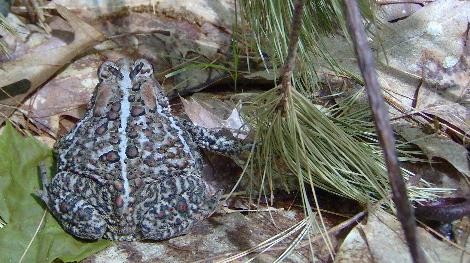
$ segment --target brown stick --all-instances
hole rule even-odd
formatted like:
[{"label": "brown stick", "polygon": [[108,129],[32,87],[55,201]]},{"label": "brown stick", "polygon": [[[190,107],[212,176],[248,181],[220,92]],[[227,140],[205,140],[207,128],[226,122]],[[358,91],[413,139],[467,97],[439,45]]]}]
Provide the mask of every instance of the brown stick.
[{"label": "brown stick", "polygon": [[435,1],[433,0],[378,0],[375,2],[379,5],[397,4],[427,4]]},{"label": "brown stick", "polygon": [[292,87],[291,80],[295,63],[295,59],[297,54],[297,50],[302,23],[302,17],[304,5],[304,0],[298,0],[295,2],[291,28],[289,36],[288,51],[281,74],[282,81],[281,84],[281,100],[279,106],[284,113],[287,106],[287,99],[290,95]]},{"label": "brown stick", "polygon": [[378,134],[380,143],[383,150],[385,161],[392,190],[392,199],[397,209],[397,216],[402,225],[407,243],[414,263],[422,263],[426,262],[423,254],[419,246],[416,231],[416,223],[412,207],[410,206],[405,183],[400,174],[400,169],[395,150],[394,138],[388,115],[376,75],[374,59],[371,51],[368,45],[365,31],[362,22],[360,12],[356,0],[344,0],[346,8],[347,20],[361,72],[364,79],[370,105],[373,113],[375,126]]}]

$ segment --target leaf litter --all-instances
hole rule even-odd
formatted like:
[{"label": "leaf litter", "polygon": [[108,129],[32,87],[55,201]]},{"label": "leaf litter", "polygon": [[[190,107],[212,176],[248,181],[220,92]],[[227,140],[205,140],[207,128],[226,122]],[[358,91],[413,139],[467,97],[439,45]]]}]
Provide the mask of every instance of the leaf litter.
[{"label": "leaf litter", "polygon": [[42,50],[38,50],[27,54],[16,60],[3,63],[0,73],[0,87],[2,87],[2,91],[0,99],[2,103],[0,107],[0,124],[6,120],[27,96],[34,92],[38,87],[46,81],[65,65],[69,63],[75,57],[98,42],[104,40],[104,36],[92,27],[81,20],[65,8],[61,6],[57,6],[58,12],[69,21],[71,26],[74,28],[75,38],[69,45]]}]

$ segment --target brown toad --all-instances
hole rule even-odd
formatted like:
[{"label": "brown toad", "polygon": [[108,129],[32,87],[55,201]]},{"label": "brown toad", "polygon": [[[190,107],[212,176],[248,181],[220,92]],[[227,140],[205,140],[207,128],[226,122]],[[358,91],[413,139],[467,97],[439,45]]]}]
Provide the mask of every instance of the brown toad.
[{"label": "brown toad", "polygon": [[50,184],[42,172],[43,190],[37,193],[65,230],[77,237],[85,239],[138,240],[144,239],[157,240],[167,239],[186,233],[194,223],[210,215],[216,207],[218,195],[209,195],[205,182],[201,179],[202,163],[198,147],[226,154],[233,154],[239,151],[240,143],[235,139],[218,135],[222,133],[217,130],[208,130],[172,115],[168,101],[159,84],[154,78],[152,65],[144,59],[133,61],[122,59],[115,63],[108,61],[102,64],[98,72],[99,82],[84,117],[55,146],[58,158],[57,173]]}]

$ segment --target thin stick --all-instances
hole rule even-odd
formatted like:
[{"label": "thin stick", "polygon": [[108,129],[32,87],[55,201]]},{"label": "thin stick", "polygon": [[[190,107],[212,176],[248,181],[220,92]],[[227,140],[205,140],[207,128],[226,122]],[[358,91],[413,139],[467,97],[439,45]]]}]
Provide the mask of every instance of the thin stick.
[{"label": "thin stick", "polygon": [[373,55],[368,45],[365,31],[363,26],[359,9],[356,0],[344,0],[346,7],[347,20],[351,36],[353,41],[361,72],[364,79],[369,101],[374,118],[375,125],[383,151],[389,179],[392,190],[392,199],[397,209],[397,216],[402,225],[407,243],[414,263],[422,263],[426,262],[423,254],[418,244],[415,218],[412,207],[410,206],[405,183],[400,174],[400,169],[396,155],[394,138],[384,100],[378,83]]},{"label": "thin stick", "polygon": [[427,4],[435,1],[433,0],[378,0],[375,2],[379,5],[397,4]]},{"label": "thin stick", "polygon": [[302,23],[302,17],[304,5],[304,0],[296,0],[294,7],[291,29],[289,36],[288,51],[287,55],[282,71],[281,76],[282,80],[281,85],[281,100],[279,105],[283,112],[285,112],[287,105],[287,99],[290,95],[292,87],[291,81],[293,73],[293,69],[295,64],[295,59],[297,54],[297,50]]}]

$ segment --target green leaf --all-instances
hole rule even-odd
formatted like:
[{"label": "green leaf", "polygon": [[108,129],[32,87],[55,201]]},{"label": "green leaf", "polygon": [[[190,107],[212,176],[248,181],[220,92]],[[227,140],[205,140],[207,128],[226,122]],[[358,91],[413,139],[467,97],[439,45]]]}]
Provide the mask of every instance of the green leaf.
[{"label": "green leaf", "polygon": [[36,190],[40,189],[39,174],[38,166],[41,161],[45,161],[49,166],[52,162],[52,154],[50,150],[31,136],[23,138],[8,122],[0,137],[0,217],[8,224],[0,230],[0,262],[51,262],[56,259],[60,259],[64,261],[79,261],[109,245],[110,241],[85,242],[76,239],[64,231],[41,202],[33,194]]}]

